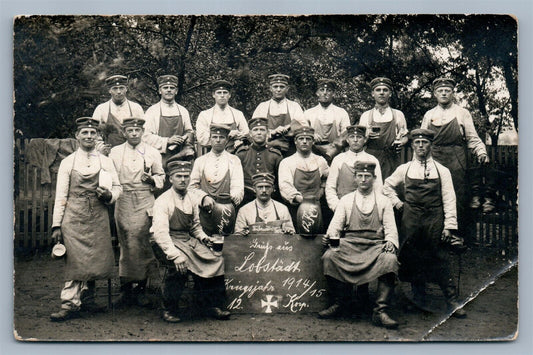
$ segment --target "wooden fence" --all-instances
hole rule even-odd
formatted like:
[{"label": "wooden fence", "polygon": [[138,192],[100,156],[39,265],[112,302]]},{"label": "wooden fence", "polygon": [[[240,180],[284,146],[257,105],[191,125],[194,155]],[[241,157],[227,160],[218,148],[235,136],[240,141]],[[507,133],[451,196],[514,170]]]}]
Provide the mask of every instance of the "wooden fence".
[{"label": "wooden fence", "polygon": [[[50,238],[55,191],[56,173],[51,173],[51,183],[41,184],[41,169],[29,164],[27,148],[29,140],[16,139],[15,150],[14,199],[15,203],[14,230],[15,234],[14,242],[15,252],[44,248],[50,246]],[[518,210],[517,205],[517,170],[518,150],[517,146],[499,146],[495,148],[488,146],[488,151],[493,167],[492,173],[497,174],[498,181],[497,192],[498,200],[497,213],[485,214],[478,212],[475,217],[476,223],[476,242],[483,246],[493,246],[505,249],[516,248],[518,244],[517,225]],[[408,148],[402,152],[402,161],[411,160],[412,153]]]}]

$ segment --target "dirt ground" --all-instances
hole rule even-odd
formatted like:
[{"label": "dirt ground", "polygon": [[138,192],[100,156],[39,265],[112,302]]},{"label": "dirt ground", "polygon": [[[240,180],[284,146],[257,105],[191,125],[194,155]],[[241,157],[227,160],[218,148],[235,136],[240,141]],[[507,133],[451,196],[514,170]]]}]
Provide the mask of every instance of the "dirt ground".
[{"label": "dirt ground", "polygon": [[[434,310],[430,313],[415,309],[408,310],[409,285],[401,283],[397,286],[391,315],[401,323],[397,330],[389,330],[372,326],[369,314],[356,315],[346,318],[331,320],[317,319],[316,314],[245,314],[233,315],[229,321],[217,321],[205,318],[191,317],[178,324],[168,324],[161,319],[159,310],[136,307],[96,314],[85,314],[80,318],[61,323],[49,322],[49,314],[60,309],[60,294],[64,262],[51,260],[48,253],[42,252],[30,257],[15,258],[14,334],[17,340],[64,341],[165,341],[198,342],[210,341],[233,342],[299,341],[312,342],[349,341],[450,341],[511,340],[516,336],[518,320],[518,271],[513,258],[491,249],[472,249],[463,254],[463,271],[461,277],[461,300],[467,303],[465,307],[469,317],[463,319],[449,318],[445,313],[444,300],[438,288],[432,284],[429,289],[430,302]],[[107,304],[107,281],[97,281],[98,303]],[[112,290],[114,298],[118,295],[118,286],[113,279]],[[371,284],[371,297],[376,285]]]}]

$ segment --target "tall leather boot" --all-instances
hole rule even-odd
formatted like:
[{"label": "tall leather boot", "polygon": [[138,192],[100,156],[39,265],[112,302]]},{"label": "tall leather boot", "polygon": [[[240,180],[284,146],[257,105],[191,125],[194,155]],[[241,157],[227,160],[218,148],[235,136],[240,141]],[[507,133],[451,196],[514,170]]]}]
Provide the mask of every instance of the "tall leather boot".
[{"label": "tall leather boot", "polygon": [[453,316],[457,318],[465,318],[467,315],[466,311],[461,307],[463,307],[457,300],[457,294],[455,286],[454,286],[451,278],[447,278],[439,281],[439,285],[443,293],[446,300],[448,311]]},{"label": "tall leather boot", "polygon": [[142,307],[147,307],[151,305],[151,303],[149,299],[146,295],[146,287],[147,281],[146,279],[138,282],[136,287],[132,291],[134,299],[136,304]]},{"label": "tall leather boot", "polygon": [[358,310],[365,313],[371,310],[371,305],[369,293],[369,284],[367,283],[365,284],[357,285],[356,288],[356,304],[357,302],[356,309]]},{"label": "tall leather boot", "polygon": [[349,298],[350,293],[350,289],[349,285],[334,278],[326,275],[327,285],[328,294],[330,295],[330,299],[332,303],[329,307],[323,310],[318,313],[318,317],[321,318],[326,319],[338,317],[344,313],[346,309],[347,301]]},{"label": "tall leather boot", "polygon": [[390,300],[392,293],[394,289],[394,274],[388,274],[381,276],[378,280],[376,306],[373,311],[372,320],[373,324],[377,326],[393,329],[398,327],[399,323],[390,317],[387,313],[387,311],[390,305]]},{"label": "tall leather boot", "polygon": [[80,309],[86,312],[93,313],[104,312],[108,307],[96,304],[96,284],[95,280],[90,280],[92,281],[87,281],[87,289],[83,290],[80,296],[81,301],[81,305]]},{"label": "tall leather boot", "polygon": [[136,301],[134,295],[133,296],[132,282],[126,282],[122,277],[120,281],[121,282],[119,298],[113,302],[113,308],[118,309],[122,308],[126,306],[130,306],[136,303]]}]

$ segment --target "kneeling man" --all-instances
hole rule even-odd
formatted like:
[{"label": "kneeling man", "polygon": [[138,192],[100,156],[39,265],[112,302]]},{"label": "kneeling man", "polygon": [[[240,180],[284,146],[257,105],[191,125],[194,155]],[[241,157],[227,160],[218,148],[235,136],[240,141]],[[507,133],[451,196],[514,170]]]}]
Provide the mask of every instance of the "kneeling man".
[{"label": "kneeling man", "polygon": [[398,236],[391,202],[384,196],[373,189],[376,166],[374,162],[358,161],[355,165],[355,172],[357,183],[357,190],[342,197],[336,208],[334,216],[327,231],[326,237],[332,245],[332,240],[339,238],[344,231],[345,235],[341,239],[338,247],[330,247],[322,257],[324,270],[328,285],[328,291],[334,300],[333,305],[319,313],[320,318],[330,318],[342,314],[348,302],[352,284],[359,285],[378,279],[376,306],[373,311],[372,321],[375,325],[390,328],[398,327],[398,323],[390,317],[387,313],[398,269],[396,250],[398,246]]},{"label": "kneeling man", "polygon": [[178,313],[178,305],[187,277],[188,270],[192,273],[198,298],[199,305],[206,308],[207,314],[216,319],[228,319],[231,313],[223,309],[225,301],[224,266],[224,259],[221,255],[212,251],[208,246],[212,244],[213,240],[203,232],[199,222],[198,199],[194,196],[187,192],[191,170],[191,163],[186,161],[174,161],[170,160],[167,164],[168,173],[172,187],[160,196],[155,202],[153,210],[153,227],[154,239],[157,244],[154,248],[157,256],[163,253],[169,267],[165,277],[163,289],[163,319],[168,322],[175,323],[180,321]]},{"label": "kneeling man", "polygon": [[275,233],[293,234],[295,231],[288,208],[279,202],[271,199],[274,188],[274,184],[275,176],[269,173],[259,173],[252,176],[252,180],[256,196],[256,199],[243,206],[239,211],[237,216],[235,228],[235,233],[246,237],[250,232]]}]

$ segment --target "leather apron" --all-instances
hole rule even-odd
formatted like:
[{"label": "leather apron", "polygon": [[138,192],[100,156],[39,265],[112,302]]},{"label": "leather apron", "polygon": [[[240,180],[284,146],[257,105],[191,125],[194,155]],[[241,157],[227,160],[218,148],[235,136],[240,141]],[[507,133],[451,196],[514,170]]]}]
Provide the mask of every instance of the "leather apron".
[{"label": "leather apron", "polygon": [[194,274],[203,278],[211,278],[217,276],[224,275],[224,260],[222,256],[214,255],[212,251],[205,245],[195,238],[191,237],[189,233],[193,224],[193,215],[185,213],[176,207],[169,221],[169,234],[174,244],[187,258],[187,268]]},{"label": "leather apron", "polygon": [[[131,168],[128,164],[124,165],[124,158],[126,150],[125,145],[119,172],[119,176],[123,189],[122,193],[115,203],[115,217],[117,228],[118,239],[120,247],[119,276],[127,279],[131,281],[145,280],[155,266],[155,258],[149,241],[151,222],[148,215],[147,210],[152,208],[155,200],[150,185],[141,182],[141,177],[146,164],[143,156],[143,163]],[[124,181],[130,181],[125,184]]]},{"label": "leather apron", "polygon": [[[127,141],[122,132],[122,125],[118,118],[113,115],[111,111],[111,103],[110,101],[108,115],[104,130],[109,133],[107,135],[107,140],[105,143],[109,144],[113,147],[121,144]],[[130,114],[131,118],[133,116],[129,101],[126,100]]]},{"label": "leather apron", "polygon": [[370,282],[387,273],[398,273],[398,262],[395,254],[382,252],[382,249],[385,242],[383,233],[376,233],[383,226],[379,219],[379,214],[377,206],[377,201],[375,200],[373,209],[370,213],[366,214],[360,211],[355,201],[355,196],[354,194],[353,206],[345,236],[340,239],[339,249],[336,251],[329,249],[323,254],[324,274],[344,282],[358,285]]},{"label": "leather apron", "polygon": [[380,126],[380,136],[376,139],[368,139],[367,144],[366,152],[376,157],[380,164],[383,181],[392,174],[401,163],[399,154],[397,154],[393,146],[392,146],[396,137],[396,117],[393,109],[391,107],[392,119],[388,122],[374,122],[373,117],[373,110],[370,111],[370,115],[368,121],[369,126]]},{"label": "leather apron", "polygon": [[354,192],[357,188],[357,183],[355,179],[355,170],[354,166],[350,166],[346,163],[343,163],[340,168],[337,180],[337,185],[336,190],[339,201],[341,198],[349,193]]},{"label": "leather apron", "polygon": [[259,233],[282,233],[282,226],[285,221],[281,221],[274,202],[273,200],[272,202],[275,214],[275,220],[271,221],[267,221],[261,218],[259,214],[259,210],[258,208],[257,201],[254,201],[256,210],[256,214],[255,223],[249,225],[250,230],[250,234]]},{"label": "leather apron", "polygon": [[[268,127],[269,130],[273,130],[280,126],[285,126],[291,123],[291,119],[288,106],[288,101],[286,104],[287,112],[283,114],[275,115],[270,114],[270,106],[271,102],[270,101],[267,113]],[[275,137],[268,140],[268,146],[276,148],[281,150],[284,154],[288,152],[290,144],[289,140],[286,134],[282,136]]]},{"label": "leather apron", "polygon": [[456,197],[456,201],[459,229],[463,230],[464,227],[465,209],[468,202],[470,189],[468,188],[466,179],[467,163],[466,145],[461,132],[460,126],[456,118],[441,126],[434,126],[431,122],[428,128],[436,133],[432,146],[432,156],[434,160],[440,163],[450,170],[451,175]]},{"label": "leather apron", "polygon": [[84,175],[74,169],[75,155],[70,176],[69,191],[61,228],[66,249],[66,255],[65,280],[89,281],[99,279],[106,279],[111,278],[113,274],[114,260],[109,223],[109,219],[107,206],[97,198],[95,190],[98,186],[99,176],[99,171],[94,174]]},{"label": "leather apron", "polygon": [[[160,116],[159,123],[158,136],[163,137],[170,137],[174,135],[179,135],[181,136],[185,134],[185,130],[183,121],[181,113],[178,106],[178,115],[170,116],[163,116],[162,111],[161,102],[160,105]],[[168,152],[160,154],[162,155],[163,168],[165,167],[167,162],[170,157],[178,153],[181,150],[167,151]]]},{"label": "leather apron", "polygon": [[446,248],[443,248],[440,240],[444,225],[444,212],[443,208],[440,173],[437,179],[414,179],[407,176],[410,166],[406,173],[404,187],[405,200],[402,218],[400,239],[399,260],[402,266],[399,275],[401,280],[411,282],[426,282],[437,281],[437,276],[449,261],[449,257]]},{"label": "leather apron", "polygon": [[231,179],[229,170],[228,169],[223,179],[215,183],[207,181],[207,180],[203,171],[200,180],[200,189],[208,194],[208,195],[216,200],[217,196],[223,193],[230,194]]},{"label": "leather apron", "polygon": [[313,143],[313,151],[322,156],[326,159],[330,166],[333,158],[341,152],[342,147],[342,143],[339,138],[340,136],[339,132],[337,131],[336,120],[333,120],[333,122],[329,124],[325,124],[318,121],[317,123],[317,127],[315,127],[315,133],[325,138],[324,143]]}]

